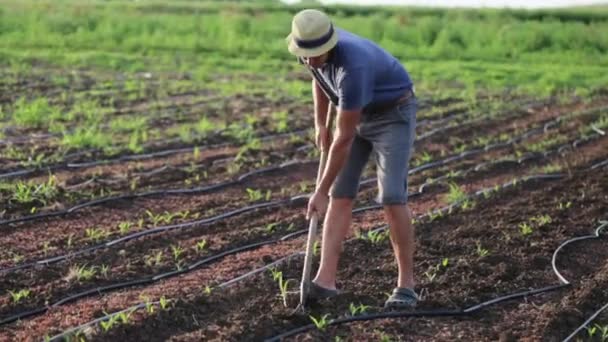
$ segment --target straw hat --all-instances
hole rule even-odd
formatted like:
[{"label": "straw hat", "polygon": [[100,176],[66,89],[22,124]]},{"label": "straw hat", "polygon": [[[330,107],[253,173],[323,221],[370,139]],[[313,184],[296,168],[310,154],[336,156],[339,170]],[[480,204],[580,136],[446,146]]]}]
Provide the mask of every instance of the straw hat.
[{"label": "straw hat", "polygon": [[317,57],[331,50],[338,43],[338,35],[333,26],[328,16],[324,13],[318,10],[310,9],[306,9],[301,11],[295,15],[292,21],[292,25],[291,34],[285,39],[288,43],[288,49],[291,54],[300,57]]}]

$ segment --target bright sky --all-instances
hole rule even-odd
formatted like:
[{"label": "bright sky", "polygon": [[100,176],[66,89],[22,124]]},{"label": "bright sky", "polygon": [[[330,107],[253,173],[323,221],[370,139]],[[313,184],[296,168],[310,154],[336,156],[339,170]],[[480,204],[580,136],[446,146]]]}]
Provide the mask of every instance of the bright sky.
[{"label": "bright sky", "polygon": [[[603,4],[608,5],[608,0],[320,0],[325,4],[334,4],[338,3],[345,4],[370,5],[396,5],[415,6],[448,7],[493,7],[500,8],[504,7],[521,8],[537,8],[556,7],[579,6],[599,4]],[[300,0],[282,0],[288,3],[296,3]]]}]

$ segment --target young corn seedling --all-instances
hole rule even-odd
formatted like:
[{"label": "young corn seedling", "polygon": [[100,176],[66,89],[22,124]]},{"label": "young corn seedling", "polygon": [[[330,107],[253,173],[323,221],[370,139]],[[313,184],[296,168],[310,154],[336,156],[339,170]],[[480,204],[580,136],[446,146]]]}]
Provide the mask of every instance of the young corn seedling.
[{"label": "young corn seedling", "polygon": [[204,251],[207,245],[207,240],[203,240],[198,242],[197,243],[195,247],[195,248],[198,254]]},{"label": "young corn seedling", "polygon": [[167,310],[168,306],[170,302],[170,301],[165,298],[165,296],[163,296],[159,299],[159,303],[162,310]]},{"label": "young corn seedling", "polygon": [[597,326],[589,326],[585,328],[589,337],[590,338],[592,339],[596,333],[597,331]]},{"label": "young corn seedling", "polygon": [[130,310],[125,312],[121,312],[116,315],[117,317],[118,315],[117,321],[122,321],[122,324],[128,324],[129,321],[133,313],[136,309],[132,309]]},{"label": "young corn seedling", "polygon": [[[598,335],[602,342],[608,341],[608,324],[603,326],[599,324],[595,324],[593,328],[597,328],[599,330],[599,334]],[[592,337],[591,335],[590,337]]]},{"label": "young corn seedling", "polygon": [[489,250],[482,247],[480,243],[478,242],[476,242],[476,252],[479,257],[484,257],[488,255],[489,254]]},{"label": "young corn seedling", "polygon": [[211,286],[207,285],[206,284],[204,290],[203,288],[203,293],[206,295],[210,295],[212,293],[213,289]]},{"label": "young corn seedling", "polygon": [[537,227],[541,227],[547,224],[552,222],[552,220],[550,216],[545,214],[546,215],[539,215],[535,217],[531,218],[531,222],[532,221],[537,223]]},{"label": "young corn seedling", "polygon": [[355,316],[358,314],[362,314],[366,312],[369,307],[369,306],[362,304],[360,304],[356,306],[352,303],[349,304],[349,309],[351,316]]},{"label": "young corn seedling", "polygon": [[123,235],[128,234],[131,229],[133,225],[133,223],[128,221],[123,221],[125,222],[120,222],[118,227],[119,227],[120,234]]},{"label": "young corn seedling", "polygon": [[163,215],[159,214],[155,214],[150,211],[151,210],[146,210],[146,215],[147,213],[148,217],[154,226],[156,226],[164,220],[164,219]]},{"label": "young corn seedling", "polygon": [[519,227],[521,234],[525,236],[532,234],[533,230],[531,226],[525,222],[521,223],[520,223],[518,227]]},{"label": "young corn seedling", "polygon": [[95,242],[98,242],[105,238],[108,234],[107,232],[100,228],[88,228],[85,230],[85,234],[87,238]]},{"label": "young corn seedling", "polygon": [[561,210],[569,209],[571,207],[572,203],[573,202],[567,201],[569,202],[560,202],[558,206],[558,209]]},{"label": "young corn seedling", "polygon": [[321,331],[324,331],[330,322],[326,319],[329,315],[330,314],[326,314],[324,315],[318,319],[314,317],[311,315],[309,315],[309,317],[312,321],[316,328]]},{"label": "young corn seedling", "polygon": [[43,244],[43,251],[45,258],[48,254],[50,242],[49,241],[45,241]]},{"label": "young corn seedling", "polygon": [[102,264],[100,268],[100,274],[106,279],[108,278],[109,266],[109,265]]},{"label": "young corn seedling", "polygon": [[448,204],[453,205],[464,201],[467,199],[467,195],[458,185],[454,183],[450,183],[449,186],[449,192],[446,196],[446,201],[447,199]]},{"label": "young corn seedling", "polygon": [[23,289],[15,292],[9,290],[10,295],[14,303],[17,303],[24,299],[28,298],[31,293],[31,291],[27,289]]},{"label": "young corn seedling", "polygon": [[248,188],[246,189],[249,199],[250,202],[254,202],[262,199],[263,197],[262,191],[260,190],[256,190]]},{"label": "young corn seedling", "polygon": [[91,279],[95,276],[96,272],[95,267],[88,267],[85,265],[78,267],[79,266],[74,266],[70,268],[66,277],[65,278],[66,281],[70,282],[75,280],[80,281],[86,281]]},{"label": "young corn seedling", "polygon": [[100,322],[100,326],[102,327],[103,332],[107,332],[112,329],[112,327],[116,324],[118,319],[118,315],[111,315],[107,320],[103,321]]},{"label": "young corn seedling", "polygon": [[278,227],[279,223],[270,223],[265,226],[265,231],[269,233],[271,233],[276,229],[274,228]]},{"label": "young corn seedling", "polygon": [[161,263],[163,256],[163,254],[161,250],[154,255],[146,257],[144,262],[147,266],[151,267],[153,266],[157,266]]},{"label": "young corn seedling", "polygon": [[283,275],[281,271],[277,271],[279,272],[273,273],[273,277],[277,282],[279,286],[280,294],[283,301],[284,306],[288,308],[287,297],[287,292],[289,283],[293,281],[293,279],[290,279],[286,281],[283,279]]},{"label": "young corn seedling", "polygon": [[22,261],[23,261],[24,257],[17,253],[11,252],[9,253],[13,262],[14,263],[16,264]]},{"label": "young corn seedling", "polygon": [[184,251],[179,245],[171,245],[171,249],[173,257],[175,261],[178,261]]},{"label": "young corn seedling", "polygon": [[430,266],[428,270],[424,272],[424,274],[431,283],[433,282],[436,277],[438,273],[438,269],[437,266]]}]

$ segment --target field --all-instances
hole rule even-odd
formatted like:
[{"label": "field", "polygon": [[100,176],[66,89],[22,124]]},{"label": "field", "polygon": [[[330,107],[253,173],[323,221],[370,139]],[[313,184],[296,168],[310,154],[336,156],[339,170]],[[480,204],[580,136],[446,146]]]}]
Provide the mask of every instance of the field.
[{"label": "field", "polygon": [[382,306],[395,282],[397,271],[381,207],[374,202],[377,189],[373,162],[366,169],[354,212],[353,230],[344,245],[337,285],[346,292],[335,299],[314,304],[307,315],[294,315],[290,297],[299,286],[308,224],[305,218],[307,195],[313,191],[319,158],[314,139],[309,77],[285,50],[291,16],[303,7],[270,2],[118,1],[0,1],[0,280],[0,341],[319,341],[518,341],[608,341],[608,135],[608,11],[605,7],[539,11],[410,9],[406,8],[326,7],[338,25],[377,41],[404,62],[416,84],[419,105],[416,146],[410,164],[409,190],[416,231],[415,277],[422,300],[414,312],[383,311]]}]

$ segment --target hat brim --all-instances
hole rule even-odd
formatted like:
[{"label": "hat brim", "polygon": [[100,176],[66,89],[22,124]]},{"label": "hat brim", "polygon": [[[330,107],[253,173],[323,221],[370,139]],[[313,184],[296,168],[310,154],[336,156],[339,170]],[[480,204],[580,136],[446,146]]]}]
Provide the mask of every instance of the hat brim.
[{"label": "hat brim", "polygon": [[286,40],[288,43],[288,49],[290,53],[298,57],[316,57],[324,54],[331,50],[338,42],[338,32],[334,31],[332,37],[324,44],[318,47],[313,48],[309,49],[302,48],[297,45],[291,34],[287,36]]}]

